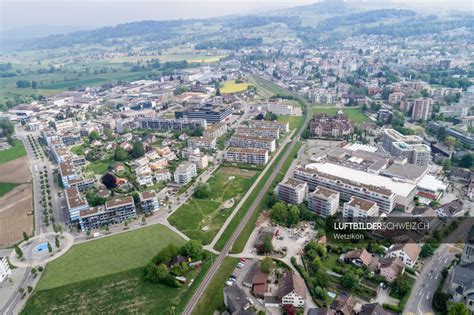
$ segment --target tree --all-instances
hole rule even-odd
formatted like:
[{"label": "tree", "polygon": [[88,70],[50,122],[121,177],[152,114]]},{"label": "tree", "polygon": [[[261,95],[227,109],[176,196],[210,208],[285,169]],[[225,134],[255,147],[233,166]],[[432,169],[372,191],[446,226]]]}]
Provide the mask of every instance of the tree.
[{"label": "tree", "polygon": [[27,88],[31,87],[31,82],[26,80],[20,80],[16,81],[16,84],[17,88]]},{"label": "tree", "polygon": [[442,314],[446,314],[448,310],[448,302],[449,298],[448,294],[447,294],[439,290],[435,292],[433,297],[432,304],[433,309],[441,313]]},{"label": "tree", "polygon": [[288,216],[288,212],[287,207],[284,203],[279,202],[275,204],[274,204],[272,208],[271,207],[270,217],[271,221],[278,224],[282,225],[286,225],[287,220]]},{"label": "tree", "polygon": [[290,209],[288,215],[287,223],[289,226],[293,226],[298,224],[300,220],[299,218],[300,214],[300,210],[299,209],[296,205],[293,205]]},{"label": "tree", "polygon": [[114,175],[110,173],[106,173],[102,178],[102,183],[109,189],[111,189],[116,188],[117,184],[117,180],[115,176]]},{"label": "tree", "polygon": [[29,286],[27,288],[28,293],[31,293],[33,291],[33,287]]},{"label": "tree", "polygon": [[47,245],[49,253],[52,253],[52,247],[49,241],[47,244]]},{"label": "tree", "polygon": [[409,281],[404,277],[403,276],[399,276],[394,282],[392,286],[392,288],[399,296],[403,296],[407,293],[408,293],[411,287],[411,285]]},{"label": "tree", "polygon": [[31,270],[31,272],[34,276],[37,272],[37,269],[33,267]]},{"label": "tree", "polygon": [[274,266],[274,264],[273,260],[269,257],[266,257],[260,261],[260,270],[265,273],[270,273],[272,270]]},{"label": "tree", "polygon": [[22,251],[16,243],[14,246],[14,248],[18,258],[22,258],[23,257],[23,253]]},{"label": "tree", "polygon": [[216,92],[216,96],[221,96],[221,92],[219,87],[217,87]]},{"label": "tree", "polygon": [[167,266],[163,264],[156,265],[152,263],[149,263],[146,268],[145,271],[145,279],[146,279],[154,283],[159,283],[161,282],[168,276],[169,272]]},{"label": "tree", "polygon": [[443,161],[442,165],[443,167],[443,171],[450,171],[451,167],[451,160],[449,158],[445,158]]},{"label": "tree", "polygon": [[450,303],[448,310],[448,315],[468,315],[470,314],[469,310],[465,307],[464,303],[460,302],[462,303]]},{"label": "tree", "polygon": [[466,168],[471,168],[473,165],[473,158],[474,154],[470,153],[463,155],[459,163],[459,166]]},{"label": "tree", "polygon": [[28,234],[25,232],[23,232],[23,237],[26,243],[27,241],[28,243],[29,238]]},{"label": "tree", "polygon": [[359,282],[359,278],[354,274],[351,272],[346,272],[341,278],[341,282],[340,280],[341,285],[347,289],[351,290],[357,286]]},{"label": "tree", "polygon": [[132,152],[133,153],[131,153],[134,158],[138,158],[144,156],[145,152],[145,150],[141,142],[136,141],[133,143]]},{"label": "tree", "polygon": [[121,147],[117,147],[114,152],[114,160],[119,161],[125,161],[128,157],[128,152],[124,149]]},{"label": "tree", "polygon": [[199,182],[197,185],[196,190],[195,188],[194,196],[199,199],[203,199],[208,198],[211,194],[212,193],[210,185],[207,183]]},{"label": "tree", "polygon": [[56,248],[58,248],[59,250],[60,244],[59,238],[56,234],[55,240],[55,244]]},{"label": "tree", "polygon": [[93,132],[92,130],[89,134],[89,139],[92,143],[92,141],[100,139],[100,136],[98,132],[94,130]]},{"label": "tree", "polygon": [[202,258],[203,252],[201,242],[198,240],[190,240],[184,244],[181,248],[181,255],[192,258],[194,260],[199,260]]},{"label": "tree", "polygon": [[272,236],[270,235],[266,235],[263,242],[263,247],[262,249],[263,253],[271,253],[273,250]]},{"label": "tree", "polygon": [[449,148],[447,149],[451,149],[454,145],[456,143],[456,139],[454,137],[450,136],[446,136],[445,140],[444,141],[445,145]]}]

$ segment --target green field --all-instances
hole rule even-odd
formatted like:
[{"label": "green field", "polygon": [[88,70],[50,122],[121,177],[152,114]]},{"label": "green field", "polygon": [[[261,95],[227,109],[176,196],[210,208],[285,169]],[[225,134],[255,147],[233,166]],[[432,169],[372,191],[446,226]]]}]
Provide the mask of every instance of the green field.
[{"label": "green field", "polygon": [[238,259],[231,257],[225,257],[222,263],[201,297],[198,303],[192,313],[194,315],[203,315],[212,314],[213,311],[218,310],[221,312],[226,310],[225,309],[223,291],[225,283],[232,273],[237,265]]},{"label": "green field", "polygon": [[209,258],[201,268],[188,274],[188,279],[194,279],[192,284],[174,288],[159,284],[153,284],[144,280],[143,268],[159,250],[172,243],[179,246],[185,242],[180,237],[164,226],[158,224],[143,228],[73,246],[65,255],[48,264],[38,285],[25,307],[22,314],[48,314],[52,313],[69,314],[97,314],[110,313],[113,307],[114,313],[155,314],[167,313],[173,309],[179,314],[202,280],[211,263]]},{"label": "green field", "polygon": [[19,184],[11,183],[0,182],[0,197],[4,195],[15,188]]},{"label": "green field", "polygon": [[97,160],[99,161],[94,161],[89,163],[87,166],[86,171],[92,172],[97,175],[101,175],[107,172],[110,166],[113,165],[113,161],[111,160]]},{"label": "green field", "polygon": [[42,277],[38,285],[38,290],[44,290],[79,282],[104,276],[136,268],[145,266],[156,253],[168,244],[172,243],[179,245],[185,242],[179,236],[164,226],[158,225],[151,225],[151,226],[80,244],[73,246],[67,253],[56,260],[48,264]]},{"label": "green field", "polygon": [[220,92],[223,94],[229,94],[241,92],[246,91],[249,86],[249,84],[247,83],[236,83],[235,79],[230,81],[228,81],[224,82],[222,87],[220,87]]},{"label": "green field", "polygon": [[16,159],[23,156],[26,156],[26,151],[23,144],[21,140],[15,139],[13,139],[13,144],[11,148],[6,150],[1,150],[0,153],[0,164],[8,162]]},{"label": "green field", "polygon": [[[168,218],[169,222],[191,238],[200,240],[205,244],[209,244],[217,233],[240,199],[252,184],[254,180],[254,177],[233,176],[232,180],[230,175],[222,173],[220,169],[214,173],[212,177],[208,180],[212,192],[209,198],[199,199],[193,197],[185,204],[178,209]],[[231,208],[223,209],[223,203],[234,197],[234,204]]]},{"label": "green field", "polygon": [[312,107],[312,112],[313,114],[322,113],[329,115],[335,115],[340,110],[342,110],[345,115],[347,115],[350,120],[357,124],[371,122],[371,120],[366,116],[361,108],[346,108],[324,107]]},{"label": "green field", "polygon": [[301,122],[304,118],[303,116],[284,116],[280,115],[279,117],[278,115],[278,121],[285,122],[289,122],[289,127],[291,129],[289,130],[298,128]]}]

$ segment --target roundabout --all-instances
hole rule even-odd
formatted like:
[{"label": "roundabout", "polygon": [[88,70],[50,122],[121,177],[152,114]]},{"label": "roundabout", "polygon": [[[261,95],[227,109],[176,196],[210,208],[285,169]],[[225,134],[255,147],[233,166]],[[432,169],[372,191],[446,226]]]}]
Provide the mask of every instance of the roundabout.
[{"label": "roundabout", "polygon": [[[36,236],[30,239],[26,242],[22,242],[19,246],[22,252],[22,257],[19,257],[14,249],[9,257],[10,263],[17,267],[31,267],[43,265],[61,256],[68,251],[73,244],[73,236],[69,233],[65,232],[61,234],[52,233],[47,233]],[[55,241],[57,236],[59,244]]]}]

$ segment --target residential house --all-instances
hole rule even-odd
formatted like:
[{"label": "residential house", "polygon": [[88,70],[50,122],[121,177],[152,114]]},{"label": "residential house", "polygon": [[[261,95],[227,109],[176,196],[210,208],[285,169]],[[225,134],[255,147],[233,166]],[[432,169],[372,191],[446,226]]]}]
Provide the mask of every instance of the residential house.
[{"label": "residential house", "polygon": [[404,244],[395,244],[390,247],[386,257],[397,257],[408,267],[413,268],[419,256],[421,249],[419,245],[414,243],[406,243]]},{"label": "residential house", "polygon": [[391,283],[395,281],[396,280],[398,276],[403,274],[405,270],[405,267],[402,261],[397,257],[388,257],[386,258],[382,258],[378,261],[377,268],[377,269],[381,276],[383,276],[387,281]]},{"label": "residential house", "polygon": [[363,266],[367,267],[372,263],[373,259],[373,255],[370,253],[365,249],[357,249],[359,250],[354,250],[347,252],[344,256],[344,261],[347,263],[351,263],[357,266]]},{"label": "residential house", "polygon": [[278,297],[281,301],[281,305],[291,305],[294,307],[300,308],[304,307],[305,303],[306,295],[306,291],[304,281],[301,277],[292,272],[286,275],[280,279],[279,284],[278,293]]}]

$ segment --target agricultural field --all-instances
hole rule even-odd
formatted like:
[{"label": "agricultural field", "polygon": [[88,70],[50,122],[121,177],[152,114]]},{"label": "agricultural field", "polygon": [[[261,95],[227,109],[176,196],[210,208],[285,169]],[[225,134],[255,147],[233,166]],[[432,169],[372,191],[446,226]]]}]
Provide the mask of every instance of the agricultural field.
[{"label": "agricultural field", "polygon": [[2,164],[16,159],[23,156],[26,156],[26,151],[23,144],[21,140],[15,139],[13,139],[13,144],[11,148],[5,150],[1,150],[0,153],[0,164]]},{"label": "agricultural field", "polygon": [[346,108],[326,107],[312,107],[312,110],[313,114],[322,113],[329,115],[336,115],[339,110],[343,111],[346,116],[356,124],[372,122],[371,121],[367,116],[366,117],[362,109],[357,107],[355,108]]},{"label": "agricultural field", "polygon": [[15,187],[7,193],[0,197],[0,247],[8,247],[22,239],[22,234],[24,231],[31,235],[33,228],[33,216],[28,215],[32,210],[32,188],[31,184],[23,184]]},{"label": "agricultural field", "polygon": [[13,183],[1,182],[0,183],[0,197],[6,194],[15,188],[18,184]]},{"label": "agricultural field", "polygon": [[28,157],[24,156],[19,158],[18,158],[2,164],[0,164],[0,182],[15,183],[15,184],[24,183],[30,181],[31,177],[29,166],[29,161]]},{"label": "agricultural field", "polygon": [[189,199],[187,203],[178,208],[169,218],[169,222],[191,238],[200,240],[205,244],[209,244],[217,233],[239,201],[253,183],[256,172],[242,172],[240,176],[233,170],[229,170],[226,168],[220,168],[207,182],[211,188],[211,194],[208,198],[200,199],[193,197]]},{"label": "agricultural field", "polygon": [[241,83],[236,83],[235,79],[230,81],[228,81],[224,82],[222,87],[220,87],[220,92],[223,94],[231,94],[245,91],[251,85],[248,83],[243,82]]},{"label": "agricultural field", "polygon": [[184,240],[167,228],[159,224],[73,246],[68,253],[47,265],[38,286],[24,308],[22,314],[40,314],[53,313],[70,314],[87,313],[94,314],[110,312],[112,307],[119,313],[146,313],[155,314],[172,311],[180,313],[207,271],[210,266],[210,260],[206,261],[201,268],[195,271],[191,276],[194,280],[191,285],[186,285],[179,288],[174,288],[159,284],[155,284],[145,281],[144,277],[143,268],[159,250],[170,244],[182,245]]}]

